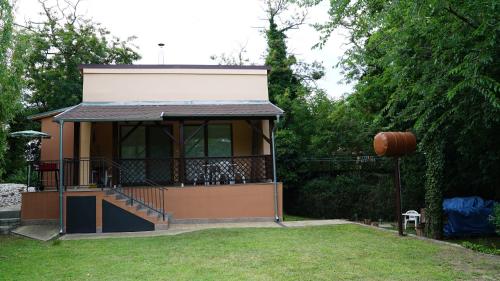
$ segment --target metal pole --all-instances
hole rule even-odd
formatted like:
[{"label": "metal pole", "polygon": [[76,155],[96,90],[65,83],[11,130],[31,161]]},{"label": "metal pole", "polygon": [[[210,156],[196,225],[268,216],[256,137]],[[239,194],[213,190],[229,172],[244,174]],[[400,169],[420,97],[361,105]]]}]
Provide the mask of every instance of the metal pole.
[{"label": "metal pole", "polygon": [[31,169],[31,164],[29,160],[28,162],[28,170],[27,183],[26,192],[30,191],[29,190],[30,183]]},{"label": "metal pole", "polygon": [[[275,135],[276,123],[271,132],[272,155],[273,168],[273,172],[274,192],[274,203],[275,221],[278,222],[280,221],[278,206],[279,202],[278,197],[278,190],[277,175],[276,166],[275,145]],[[279,116],[277,116],[277,124],[279,121]]]},{"label": "metal pole", "polygon": [[60,228],[59,232],[60,234],[64,233],[63,216],[63,200],[64,180],[63,182],[64,174],[64,167],[63,146],[63,135],[64,121],[60,120],[59,148],[59,220]]},{"label": "metal pole", "polygon": [[400,171],[400,161],[399,157],[395,157],[395,161],[394,180],[395,187],[396,203],[396,214],[398,225],[398,232],[400,236],[404,235],[403,231],[402,220],[401,196],[401,192]]}]

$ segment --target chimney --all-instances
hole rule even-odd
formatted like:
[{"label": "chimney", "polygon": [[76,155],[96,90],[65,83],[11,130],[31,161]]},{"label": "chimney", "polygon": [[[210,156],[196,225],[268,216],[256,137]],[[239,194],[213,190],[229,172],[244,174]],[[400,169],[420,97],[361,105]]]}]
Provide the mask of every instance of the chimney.
[{"label": "chimney", "polygon": [[165,64],[165,59],[164,48],[165,44],[163,43],[158,43],[159,48],[158,59],[158,64]]}]

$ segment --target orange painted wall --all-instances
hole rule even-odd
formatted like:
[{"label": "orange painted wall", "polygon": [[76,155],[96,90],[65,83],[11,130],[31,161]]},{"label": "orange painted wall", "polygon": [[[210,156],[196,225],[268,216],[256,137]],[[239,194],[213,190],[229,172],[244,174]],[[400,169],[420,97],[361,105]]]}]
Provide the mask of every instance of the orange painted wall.
[{"label": "orange painted wall", "polygon": [[[168,188],[165,195],[165,207],[168,213],[172,213],[174,219],[214,219],[237,218],[274,218],[274,187],[273,183],[263,183],[261,184],[246,184],[227,186],[213,186],[174,188]],[[278,187],[279,209],[279,216],[282,217],[282,184],[280,183]]]},{"label": "orange painted wall", "polygon": [[[49,139],[42,139],[41,148],[41,160],[59,160],[59,124],[53,121],[53,117],[48,117],[40,120],[41,122],[41,131],[49,134],[52,137]],[[74,123],[67,122],[64,124],[63,137],[64,141],[63,150],[63,156],[66,158],[72,158],[74,149],[73,150],[74,140]]]},{"label": "orange painted wall", "polygon": [[[259,184],[245,184],[226,186],[213,186],[174,188],[167,188],[164,194],[164,205],[168,213],[172,213],[174,219],[227,219],[250,218],[274,218],[274,183],[261,183]],[[59,216],[59,207],[58,192],[54,191],[47,192],[30,192],[22,194],[22,201],[21,216],[22,220],[57,220]],[[105,192],[98,190],[94,191],[67,191],[63,196],[96,196],[96,228],[102,228],[102,201],[105,196]],[[278,184],[279,217],[283,217],[282,200],[282,183]],[[64,209],[66,209],[66,200],[64,200]]]},{"label": "orange painted wall", "polygon": [[26,192],[22,193],[21,206],[21,220],[54,220],[59,218],[59,204],[58,193],[54,191],[55,192]]},{"label": "orange painted wall", "polygon": [[[21,218],[23,220],[59,220],[59,193],[56,191],[47,191],[45,192],[26,192],[22,193]],[[102,227],[102,200],[105,195],[104,191],[69,191],[64,193],[64,210],[66,210],[66,197],[71,196],[96,196],[96,227],[98,228]],[[66,217],[64,214],[64,222],[66,225]]]}]

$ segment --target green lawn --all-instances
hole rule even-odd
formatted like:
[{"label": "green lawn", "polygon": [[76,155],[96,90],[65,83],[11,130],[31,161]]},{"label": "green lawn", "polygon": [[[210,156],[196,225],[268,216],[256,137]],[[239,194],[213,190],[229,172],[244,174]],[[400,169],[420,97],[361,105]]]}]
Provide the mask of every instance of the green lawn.
[{"label": "green lawn", "polygon": [[0,280],[458,280],[500,280],[500,259],[474,253],[460,248],[436,244],[407,237],[399,238],[392,233],[355,225],[339,225],[335,226],[294,228],[213,229],[173,236],[146,238],[63,241],[45,243],[9,236],[0,236]]}]

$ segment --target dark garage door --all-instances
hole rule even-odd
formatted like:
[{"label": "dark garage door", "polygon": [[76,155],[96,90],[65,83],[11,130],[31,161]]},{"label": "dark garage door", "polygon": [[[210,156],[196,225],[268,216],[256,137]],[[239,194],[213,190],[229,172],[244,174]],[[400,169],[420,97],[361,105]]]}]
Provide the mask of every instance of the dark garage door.
[{"label": "dark garage door", "polygon": [[67,212],[66,210],[66,233],[96,233],[96,196],[71,196],[66,199]]}]

